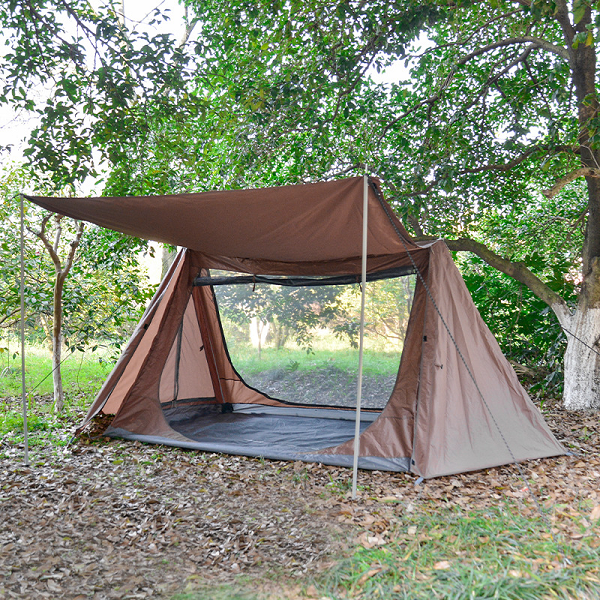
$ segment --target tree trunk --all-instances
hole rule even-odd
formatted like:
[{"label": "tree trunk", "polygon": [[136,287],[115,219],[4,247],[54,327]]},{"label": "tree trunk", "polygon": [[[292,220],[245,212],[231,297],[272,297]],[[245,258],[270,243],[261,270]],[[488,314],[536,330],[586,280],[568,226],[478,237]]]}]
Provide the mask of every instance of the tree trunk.
[{"label": "tree trunk", "polygon": [[563,397],[564,407],[569,410],[595,410],[600,409],[600,353],[600,308],[588,308],[587,310],[580,308],[572,318],[570,331],[573,335],[567,334],[568,341],[564,359],[564,393]]},{"label": "tree trunk", "polygon": [[250,336],[251,342],[258,350],[259,359],[261,358],[262,350],[269,332],[270,324],[257,317],[252,317],[250,323]]},{"label": "tree trunk", "polygon": [[162,245],[161,262],[161,280],[164,278],[176,257],[177,255],[177,250],[173,249],[169,246],[165,244]]},{"label": "tree trunk", "polygon": [[54,334],[53,339],[52,365],[53,371],[54,402],[55,408],[58,413],[62,413],[64,406],[64,395],[62,381],[60,363],[61,365],[62,345],[62,333],[58,337]]},{"label": "tree trunk", "polygon": [[62,295],[64,284],[64,278],[61,272],[57,272],[54,290],[53,315],[52,356],[54,399],[54,405],[57,412],[60,413],[64,410],[64,394],[61,373],[61,366],[62,344],[63,339],[62,332]]}]

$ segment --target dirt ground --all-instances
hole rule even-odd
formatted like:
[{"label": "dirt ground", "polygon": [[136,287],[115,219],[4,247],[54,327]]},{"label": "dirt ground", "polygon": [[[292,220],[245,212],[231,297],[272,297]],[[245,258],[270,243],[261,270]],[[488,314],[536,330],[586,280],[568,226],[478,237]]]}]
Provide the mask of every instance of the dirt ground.
[{"label": "dirt ground", "polygon": [[[407,511],[418,510],[419,504],[432,501],[464,508],[489,506],[507,499],[527,515],[536,511],[515,465],[431,480],[419,485],[411,474],[359,472],[359,500],[351,501],[349,491],[350,470],[295,462],[282,462],[209,454],[98,438],[94,440],[84,439],[66,448],[34,448],[30,467],[23,466],[23,450],[5,439],[0,442],[0,560],[0,598],[122,599],[165,598],[205,581],[231,581],[243,576],[263,581],[268,572],[271,585],[288,589],[282,597],[293,598],[291,582],[318,574],[354,544],[384,544],[389,530]],[[589,517],[600,503],[600,431],[597,414],[568,414],[556,402],[544,405],[544,415],[559,440],[578,455],[526,462],[522,468],[541,506],[552,507],[552,528],[576,540],[586,533],[572,527],[572,513]]]},{"label": "dirt ground", "polygon": [[[354,407],[356,403],[357,374],[349,374],[345,371],[332,365],[325,369],[302,371],[292,371],[284,369],[273,369],[244,378],[246,382],[253,387],[275,398],[288,400],[301,404],[320,404],[330,406],[339,406]],[[364,374],[362,382],[362,406],[366,409],[383,409],[388,401],[394,386],[397,374],[391,376]]]}]

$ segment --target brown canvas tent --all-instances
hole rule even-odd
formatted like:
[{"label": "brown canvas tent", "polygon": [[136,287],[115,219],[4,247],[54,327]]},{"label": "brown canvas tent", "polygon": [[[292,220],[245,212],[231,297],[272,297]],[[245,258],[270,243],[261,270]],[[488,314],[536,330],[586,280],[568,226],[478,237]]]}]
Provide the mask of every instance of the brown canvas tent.
[{"label": "brown canvas tent", "polygon": [[[363,177],[330,182],[254,190],[239,190],[153,197],[81,198],[27,197],[46,209],[138,237],[184,247],[159,288],[117,364],[93,404],[81,428],[99,413],[115,415],[106,434],[118,437],[211,451],[350,466],[353,460],[354,412],[343,408],[319,405],[303,406],[273,398],[247,385],[231,364],[211,285],[198,285],[199,278],[210,282],[209,269],[221,269],[249,274],[254,277],[357,278],[361,271],[363,211]],[[370,277],[419,272],[397,380],[383,410],[367,412],[360,422],[358,467],[414,472],[428,478],[565,453],[518,380],[480,316],[443,241],[417,246],[382,198],[377,181],[369,179],[366,269]]]}]

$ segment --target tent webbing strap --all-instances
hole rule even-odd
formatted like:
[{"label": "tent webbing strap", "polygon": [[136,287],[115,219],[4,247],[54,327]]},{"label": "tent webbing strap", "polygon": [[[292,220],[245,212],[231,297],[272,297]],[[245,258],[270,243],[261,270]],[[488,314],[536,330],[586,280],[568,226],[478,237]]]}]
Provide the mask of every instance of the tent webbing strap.
[{"label": "tent webbing strap", "polygon": [[551,531],[551,524],[547,516],[543,511],[537,497],[531,488],[520,463],[516,458],[503,432],[481,390],[474,375],[471,370],[451,331],[449,326],[443,316],[421,271],[419,270],[405,241],[394,221],[390,213],[390,208],[379,191],[376,185],[370,183],[375,195],[387,216],[398,237],[401,241],[421,283],[423,285],[427,295],[439,317],[455,348],[486,409],[492,420],[513,462],[517,468],[520,476],[541,517]]},{"label": "tent webbing strap", "polygon": [[[312,277],[304,276],[290,277],[259,275],[221,276],[216,277],[206,276],[197,276],[193,282],[193,286],[209,286],[249,284],[266,284],[295,287],[308,287],[332,285],[344,285],[360,283],[361,277],[359,273],[326,277]],[[416,268],[411,266],[401,267],[369,273],[366,278],[367,282],[406,276],[417,273]]]}]

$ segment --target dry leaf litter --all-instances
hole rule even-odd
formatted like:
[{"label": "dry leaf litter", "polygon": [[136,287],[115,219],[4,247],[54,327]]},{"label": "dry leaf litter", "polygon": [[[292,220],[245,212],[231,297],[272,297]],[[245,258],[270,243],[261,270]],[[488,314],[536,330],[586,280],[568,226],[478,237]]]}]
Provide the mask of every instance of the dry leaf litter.
[{"label": "dry leaf litter", "polygon": [[[291,583],[307,574],[313,575],[331,566],[334,559],[357,544],[369,548],[386,545],[397,532],[404,514],[435,503],[467,509],[488,507],[509,500],[523,514],[534,515],[537,510],[515,465],[441,478],[415,485],[415,475],[361,471],[359,499],[351,501],[348,486],[352,471],[342,468],[201,453],[93,437],[97,430],[66,448],[34,447],[30,467],[22,466],[23,449],[5,438],[0,445],[0,598],[136,599],[169,597],[195,583],[231,581],[241,574],[259,579],[266,574],[288,591],[281,597],[294,598],[301,588]],[[578,455],[526,462],[522,467],[541,506],[552,507],[551,528],[574,541],[591,534],[593,522],[600,520],[600,431],[597,414],[569,414],[557,404],[546,403],[543,413],[558,439]],[[581,517],[590,530],[583,532],[572,517]],[[428,536],[408,528],[406,535]],[[300,594],[310,596],[313,585]],[[435,569],[448,568],[440,562]]]}]

